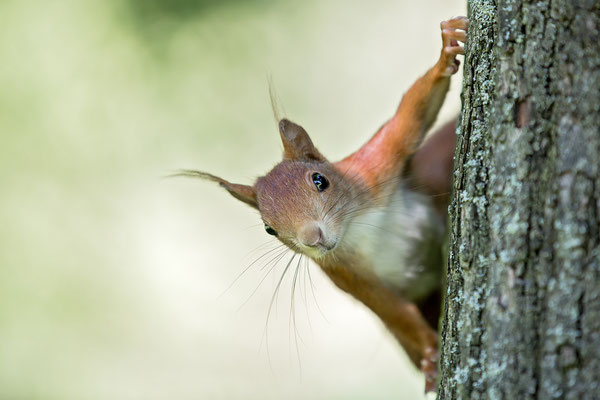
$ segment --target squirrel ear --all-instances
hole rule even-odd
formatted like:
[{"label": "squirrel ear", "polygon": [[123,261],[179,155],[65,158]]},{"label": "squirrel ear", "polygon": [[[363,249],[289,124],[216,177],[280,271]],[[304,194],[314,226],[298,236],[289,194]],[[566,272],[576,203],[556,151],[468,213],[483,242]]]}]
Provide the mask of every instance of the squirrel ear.
[{"label": "squirrel ear", "polygon": [[307,132],[300,126],[286,119],[282,119],[279,123],[279,129],[284,148],[284,159],[289,160],[310,160],[325,161],[325,159],[319,152],[313,144]]},{"label": "squirrel ear", "polygon": [[251,186],[231,183],[228,181],[213,175],[204,172],[193,170],[182,170],[170,176],[180,176],[198,178],[209,180],[217,183],[231,194],[235,198],[257,209],[258,209],[258,205],[255,188]]}]

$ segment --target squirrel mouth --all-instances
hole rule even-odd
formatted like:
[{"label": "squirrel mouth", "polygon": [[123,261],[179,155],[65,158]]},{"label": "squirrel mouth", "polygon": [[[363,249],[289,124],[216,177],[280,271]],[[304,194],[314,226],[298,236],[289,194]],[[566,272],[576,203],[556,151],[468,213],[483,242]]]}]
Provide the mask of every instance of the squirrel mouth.
[{"label": "squirrel mouth", "polygon": [[327,252],[331,251],[337,247],[337,242],[333,242],[335,243],[327,244],[322,244],[321,247]]},{"label": "squirrel mouth", "polygon": [[304,245],[302,247],[305,253],[311,257],[316,259],[320,258],[333,251],[337,246],[337,241],[332,243],[318,243],[314,245],[310,246]]}]

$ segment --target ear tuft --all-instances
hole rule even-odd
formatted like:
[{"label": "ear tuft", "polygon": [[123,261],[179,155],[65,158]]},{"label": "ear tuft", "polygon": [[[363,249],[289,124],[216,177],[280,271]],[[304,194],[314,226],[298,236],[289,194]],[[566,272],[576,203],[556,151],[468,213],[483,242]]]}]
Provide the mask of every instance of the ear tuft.
[{"label": "ear tuft", "polygon": [[237,184],[233,184],[226,180],[208,173],[194,170],[181,170],[169,176],[171,177],[185,177],[198,178],[212,181],[217,183],[229,192],[232,196],[258,210],[258,205],[255,188],[252,186]]},{"label": "ear tuft", "polygon": [[284,148],[284,159],[291,160],[310,160],[325,161],[325,159],[316,148],[313,144],[307,132],[300,126],[286,119],[282,119],[279,123],[279,128],[282,141]]}]

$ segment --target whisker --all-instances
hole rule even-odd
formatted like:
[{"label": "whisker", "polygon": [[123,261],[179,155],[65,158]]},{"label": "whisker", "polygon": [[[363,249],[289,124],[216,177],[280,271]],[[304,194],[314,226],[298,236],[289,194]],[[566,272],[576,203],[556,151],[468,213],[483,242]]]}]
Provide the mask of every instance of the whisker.
[{"label": "whisker", "polygon": [[[278,294],[280,288],[284,278],[289,268],[297,254],[298,253],[293,253],[284,270],[281,275],[271,299],[268,310],[263,334],[263,338],[267,349],[267,353],[269,354],[268,339],[268,325],[272,309]],[[261,347],[263,341],[261,339]],[[269,357],[270,360],[270,354]]]},{"label": "whisker", "polygon": [[250,229],[262,226],[264,225],[261,223],[257,223],[259,224],[254,224],[247,226],[243,228],[241,228],[245,231],[250,230]]},{"label": "whisker", "polygon": [[[397,184],[401,184],[405,185],[407,190],[415,191],[426,186],[424,185],[410,185],[411,181],[418,179],[414,176],[407,176],[402,173],[398,173],[373,185],[363,187],[351,198],[345,200],[343,205],[339,207],[335,214],[344,209],[346,205],[355,200],[362,195],[367,195],[371,193],[376,189],[382,186],[387,185],[392,181],[397,180]],[[338,197],[335,202],[332,203],[323,217],[325,217],[333,208],[342,197],[343,195],[347,194],[347,187]],[[387,195],[381,196],[376,196],[372,197],[373,202],[379,202],[389,196],[393,196],[396,192],[396,190],[392,190]],[[419,193],[420,195],[431,198],[448,195],[451,192],[446,192],[433,195],[429,195],[424,193]],[[379,165],[375,164],[371,166],[370,170],[375,168]],[[428,172],[425,176],[434,174],[432,172]],[[349,167],[343,174],[344,177],[348,171]]]},{"label": "whisker", "polygon": [[382,230],[383,231],[392,234],[392,235],[396,235],[396,233],[376,225],[367,223],[355,222],[350,222],[351,225],[357,225],[369,227]]},{"label": "whisker", "polygon": [[[299,335],[296,321],[295,304],[295,294],[296,284],[299,272],[299,268],[302,257],[299,257],[294,274],[292,281],[291,292],[290,316],[289,323],[289,331],[293,326],[294,335],[294,339],[299,369],[300,377],[302,376],[302,370],[300,354],[298,339],[303,340]],[[291,343],[291,337],[290,339],[290,345]]]},{"label": "whisker", "polygon": [[308,262],[307,261],[306,267],[307,265],[307,270],[310,284],[311,292],[316,305],[321,315],[324,319],[325,321],[329,322],[327,318],[319,305],[317,298],[315,294],[314,287],[315,286],[312,279]]},{"label": "whisker", "polygon": [[287,251],[287,248],[285,248],[279,253],[278,253],[269,259],[269,260],[261,270],[265,269],[265,267],[272,264],[270,268],[264,275],[257,286],[245,301],[238,307],[238,311],[245,306],[258,290],[274,268],[276,267],[278,263],[285,255]]},{"label": "whisker", "polygon": [[[331,210],[340,199],[341,197],[347,193],[350,187],[351,186],[347,186],[338,197],[331,205],[326,212],[323,213],[323,212],[324,207],[322,207],[321,213],[322,215],[323,220]],[[350,167],[349,167],[343,172],[342,177],[343,178],[339,181],[344,181],[344,178],[346,178],[348,172],[350,172]],[[330,193],[329,195],[324,204],[326,204],[329,199]]]},{"label": "whisker", "polygon": [[229,286],[216,298],[219,299],[232,288],[237,281],[254,265],[260,260],[271,253],[283,247],[285,247],[286,246],[282,244],[269,250],[265,253],[256,259],[245,268],[242,271],[229,285]]},{"label": "whisker", "polygon": [[307,319],[309,327],[311,334],[314,334],[310,317],[308,302],[307,289],[307,280],[308,260],[305,256],[300,258],[304,261],[302,266],[304,267],[303,270],[303,297]]},{"label": "whisker", "polygon": [[[282,256],[286,254],[289,249],[287,246],[283,245],[282,244],[283,250],[277,254]],[[269,264],[265,264],[262,268],[261,266],[261,271],[267,269],[268,265]],[[278,257],[280,258],[276,261],[278,262],[283,257]],[[270,270],[269,271],[270,273]]]}]

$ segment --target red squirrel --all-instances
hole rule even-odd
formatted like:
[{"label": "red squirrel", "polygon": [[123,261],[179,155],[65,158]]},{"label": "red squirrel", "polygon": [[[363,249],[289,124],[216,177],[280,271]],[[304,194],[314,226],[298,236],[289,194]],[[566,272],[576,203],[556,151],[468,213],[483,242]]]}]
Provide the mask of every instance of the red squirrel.
[{"label": "red squirrel", "polygon": [[252,185],[235,184],[210,174],[192,170],[183,170],[179,175],[198,177],[217,182],[233,196],[259,211],[267,233],[274,236],[294,251],[305,254],[315,261],[336,285],[363,303],[379,317],[403,347],[414,364],[424,372],[426,379],[426,391],[434,390],[437,371],[437,327],[441,304],[440,294],[443,275],[442,245],[445,235],[446,211],[449,197],[454,143],[454,123],[448,124],[421,145],[424,137],[436,118],[450,84],[450,77],[458,71],[459,62],[455,57],[465,51],[459,42],[465,42],[468,18],[457,17],[441,23],[442,49],[438,62],[415,82],[403,97],[395,115],[380,128],[371,139],[356,152],[338,162],[331,163],[317,150],[306,131],[300,126],[286,119],[279,120],[279,130],[284,149],[283,160]]}]

